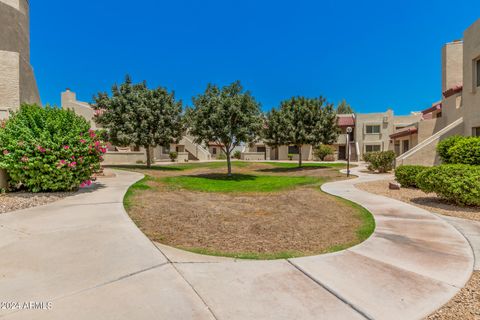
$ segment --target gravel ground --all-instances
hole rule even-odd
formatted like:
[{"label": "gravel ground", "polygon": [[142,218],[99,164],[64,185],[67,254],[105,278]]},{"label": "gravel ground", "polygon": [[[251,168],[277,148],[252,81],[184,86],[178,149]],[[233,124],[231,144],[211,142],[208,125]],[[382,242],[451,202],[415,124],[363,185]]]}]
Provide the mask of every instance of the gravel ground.
[{"label": "gravel ground", "polygon": [[425,319],[429,320],[480,320],[480,270],[473,273],[472,277],[465,287],[447,304],[440,309],[435,313]]},{"label": "gravel ground", "polygon": [[0,194],[0,214],[12,211],[34,207],[43,205],[59,200],[68,196],[72,194],[71,192],[47,193],[36,193],[17,192],[13,193]]},{"label": "gravel ground", "polygon": [[[447,203],[439,199],[433,194],[426,194],[420,190],[416,189],[404,188],[400,190],[390,190],[388,187],[388,181],[374,181],[376,182],[363,183],[355,186],[361,189],[376,194],[382,195],[409,203],[425,209],[435,213],[466,219],[480,221],[480,208],[473,208],[461,207]],[[448,303],[433,314],[426,318],[426,320],[480,320],[480,271],[475,271],[466,286]]]},{"label": "gravel ground", "polygon": [[356,187],[371,193],[382,195],[402,201],[406,202],[425,209],[429,211],[444,215],[466,219],[480,221],[480,207],[462,207],[447,203],[441,199],[437,198],[435,194],[427,194],[418,189],[408,188],[401,188],[401,190],[389,190],[388,185],[389,181],[379,181],[357,184]]}]

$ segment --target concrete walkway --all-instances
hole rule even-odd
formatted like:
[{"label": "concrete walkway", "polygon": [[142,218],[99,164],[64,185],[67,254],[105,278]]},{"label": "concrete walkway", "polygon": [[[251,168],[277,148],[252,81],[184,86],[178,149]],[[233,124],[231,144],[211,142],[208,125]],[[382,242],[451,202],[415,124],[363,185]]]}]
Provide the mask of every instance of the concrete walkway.
[{"label": "concrete walkway", "polygon": [[[359,179],[330,183],[323,186],[324,191],[349,199],[363,205],[375,215],[377,228],[373,236],[362,244],[338,253],[287,260],[265,261],[243,261],[197,255],[150,242],[132,222],[123,209],[122,198],[129,185],[142,177],[137,173],[117,172],[118,177],[100,180],[96,188],[46,206],[0,215],[0,302],[19,302],[22,310],[0,310],[0,318],[7,319],[276,319],[420,319],[446,303],[467,281],[472,271],[474,259],[470,245],[459,232],[445,221],[428,212],[401,202],[357,190],[354,183],[385,178],[381,176],[358,173]],[[25,310],[23,302],[51,302],[51,310]]]}]

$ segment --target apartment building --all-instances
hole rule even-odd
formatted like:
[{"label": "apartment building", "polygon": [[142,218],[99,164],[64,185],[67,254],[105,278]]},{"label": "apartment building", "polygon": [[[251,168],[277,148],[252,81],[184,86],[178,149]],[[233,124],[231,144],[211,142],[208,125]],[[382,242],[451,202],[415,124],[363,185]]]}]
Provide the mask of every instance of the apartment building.
[{"label": "apartment building", "polygon": [[480,18],[465,31],[463,40],[457,40],[446,44],[442,49],[442,100],[433,104],[422,112],[422,118],[417,125],[417,144],[410,150],[400,155],[397,159],[397,165],[404,164],[411,164],[434,165],[440,162],[436,149],[438,142],[452,135],[480,136]]}]

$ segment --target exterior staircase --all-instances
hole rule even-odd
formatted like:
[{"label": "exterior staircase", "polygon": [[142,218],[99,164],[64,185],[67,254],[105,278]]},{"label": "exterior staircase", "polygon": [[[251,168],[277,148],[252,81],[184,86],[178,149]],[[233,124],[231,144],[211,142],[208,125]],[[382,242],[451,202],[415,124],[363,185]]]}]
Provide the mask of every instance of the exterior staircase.
[{"label": "exterior staircase", "polygon": [[442,139],[455,134],[459,134],[464,133],[458,131],[463,123],[463,116],[421,142],[411,149],[403,154],[396,158],[396,166],[403,165],[409,165],[413,164],[418,165],[435,165],[438,161],[436,154],[436,147],[439,141]]},{"label": "exterior staircase", "polygon": [[183,145],[185,146],[185,150],[191,154],[196,160],[205,161],[207,160],[211,160],[211,155],[209,151],[201,145],[194,143],[194,138],[188,135],[185,135],[182,139],[179,144]]}]

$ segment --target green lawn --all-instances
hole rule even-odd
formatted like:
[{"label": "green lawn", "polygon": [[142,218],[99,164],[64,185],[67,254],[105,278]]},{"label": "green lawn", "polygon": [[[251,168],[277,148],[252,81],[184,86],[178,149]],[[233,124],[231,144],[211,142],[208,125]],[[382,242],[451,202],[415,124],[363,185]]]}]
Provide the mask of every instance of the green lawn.
[{"label": "green lawn", "polygon": [[[121,169],[128,170],[137,169],[144,170],[167,171],[183,171],[195,169],[200,168],[209,168],[213,169],[222,168],[227,168],[227,161],[219,161],[217,162],[199,162],[186,163],[170,165],[154,165],[150,168],[147,168],[145,164],[131,165],[113,165],[105,166],[115,169]],[[249,166],[252,163],[240,161],[232,161],[232,168],[241,168]]]},{"label": "green lawn", "polygon": [[[303,162],[302,167],[309,168],[313,168],[311,167],[318,168],[346,168],[346,164],[342,163],[304,163]],[[286,168],[298,168],[298,163],[297,161],[294,161],[290,162],[265,162],[263,163],[271,165],[275,167]]]},{"label": "green lawn", "polygon": [[160,180],[167,183],[174,188],[179,188],[197,191],[210,192],[270,192],[283,190],[295,187],[295,186],[317,184],[322,182],[320,178],[308,177],[274,176],[260,175],[233,174],[230,178],[222,174],[208,174],[210,175],[188,176],[180,176],[164,178]]}]

